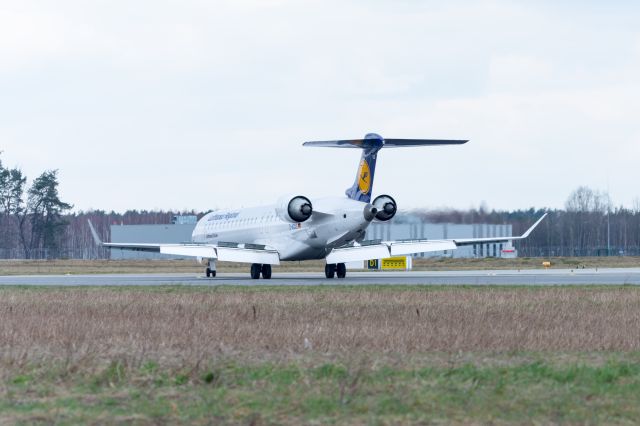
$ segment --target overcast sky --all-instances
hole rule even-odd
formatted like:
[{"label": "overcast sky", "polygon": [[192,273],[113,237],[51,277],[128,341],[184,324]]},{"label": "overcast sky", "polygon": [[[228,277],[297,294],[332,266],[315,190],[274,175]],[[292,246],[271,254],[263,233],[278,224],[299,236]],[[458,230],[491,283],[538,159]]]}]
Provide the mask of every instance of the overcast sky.
[{"label": "overcast sky", "polygon": [[569,193],[581,184],[610,192],[615,203],[631,206],[640,193],[640,3],[628,1],[486,1],[279,0],[177,1],[0,0],[0,148],[4,165],[21,167],[31,179],[46,169],[60,169],[61,196],[77,209],[208,209],[273,203],[282,194],[296,192],[309,196],[340,195],[353,183],[360,152],[351,150],[301,148],[302,141],[359,138],[372,131],[390,138],[440,138],[471,139],[466,146],[385,150],[379,156],[373,194],[391,193],[403,208],[472,207],[484,202],[491,208],[562,207]]}]

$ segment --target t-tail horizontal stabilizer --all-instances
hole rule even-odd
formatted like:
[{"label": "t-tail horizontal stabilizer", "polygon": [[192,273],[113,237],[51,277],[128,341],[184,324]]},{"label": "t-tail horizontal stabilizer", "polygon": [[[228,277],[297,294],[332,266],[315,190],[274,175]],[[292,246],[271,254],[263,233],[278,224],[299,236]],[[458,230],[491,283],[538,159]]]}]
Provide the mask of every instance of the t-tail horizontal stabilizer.
[{"label": "t-tail horizontal stabilizer", "polygon": [[468,140],[415,139],[384,139],[379,134],[371,133],[366,135],[364,139],[320,141],[305,142],[303,146],[314,147],[353,148],[358,148],[363,150],[356,177],[354,184],[346,190],[346,194],[349,198],[367,203],[371,201],[371,196],[373,185],[377,155],[378,151],[383,148],[398,148],[407,147],[430,146],[457,145],[465,144]]},{"label": "t-tail horizontal stabilizer", "polygon": [[[456,145],[461,145],[467,143],[469,140],[450,140],[428,139],[380,139],[384,141],[382,148],[397,148],[406,147],[429,146]],[[315,147],[349,148],[358,148],[363,149],[373,145],[370,139],[356,139],[354,140],[313,141],[304,142],[302,146]]]}]

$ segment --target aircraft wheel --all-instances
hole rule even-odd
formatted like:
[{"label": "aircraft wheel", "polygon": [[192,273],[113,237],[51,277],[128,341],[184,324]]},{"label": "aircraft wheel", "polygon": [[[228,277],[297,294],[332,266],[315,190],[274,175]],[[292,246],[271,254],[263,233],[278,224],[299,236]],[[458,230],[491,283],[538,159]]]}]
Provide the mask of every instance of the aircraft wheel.
[{"label": "aircraft wheel", "polygon": [[270,264],[263,264],[261,268],[261,271],[263,279],[271,279],[272,273],[272,268]]},{"label": "aircraft wheel", "polygon": [[336,269],[336,264],[326,264],[325,267],[325,274],[326,278],[331,279],[333,279],[335,275]]},{"label": "aircraft wheel", "polygon": [[208,259],[208,261],[206,269],[206,276],[207,278],[212,277],[216,277],[216,260],[214,259]]},{"label": "aircraft wheel", "polygon": [[262,266],[261,264],[255,264],[255,263],[251,265],[250,275],[251,274],[251,279],[259,279],[260,277],[261,270]]},{"label": "aircraft wheel", "polygon": [[336,269],[336,273],[338,278],[345,278],[346,276],[346,267],[345,263],[338,263]]}]

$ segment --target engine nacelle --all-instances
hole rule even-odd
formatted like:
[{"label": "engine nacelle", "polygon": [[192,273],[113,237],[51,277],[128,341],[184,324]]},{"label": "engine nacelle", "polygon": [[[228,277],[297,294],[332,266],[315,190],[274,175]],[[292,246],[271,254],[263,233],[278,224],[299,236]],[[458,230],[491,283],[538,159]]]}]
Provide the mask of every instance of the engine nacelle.
[{"label": "engine nacelle", "polygon": [[395,215],[397,211],[397,205],[395,201],[391,196],[387,195],[380,195],[374,199],[372,205],[377,208],[377,212],[375,218],[376,221],[385,222],[391,220]]},{"label": "engine nacelle", "polygon": [[306,197],[298,195],[300,196],[288,197],[282,197],[278,202],[276,206],[276,214],[283,220],[293,223],[299,223],[304,222],[310,218],[313,212],[312,202]]}]

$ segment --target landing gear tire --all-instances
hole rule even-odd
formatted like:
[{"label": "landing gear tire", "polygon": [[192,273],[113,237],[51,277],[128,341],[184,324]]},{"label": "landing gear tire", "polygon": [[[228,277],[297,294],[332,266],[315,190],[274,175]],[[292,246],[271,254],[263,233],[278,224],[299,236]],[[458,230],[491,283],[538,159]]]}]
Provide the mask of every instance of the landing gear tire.
[{"label": "landing gear tire", "polygon": [[341,279],[346,277],[346,267],[345,263],[338,263],[336,267],[336,272],[337,278],[339,278]]},{"label": "landing gear tire", "polygon": [[272,269],[270,264],[264,264],[261,266],[261,270],[262,278],[265,279],[271,279],[272,273]]},{"label": "landing gear tire", "polygon": [[261,264],[253,264],[252,263],[250,272],[252,280],[253,279],[259,279],[260,277],[261,270],[262,266]]},{"label": "landing gear tire", "polygon": [[327,279],[333,279],[335,275],[336,271],[336,264],[326,264],[325,267],[325,275]]},{"label": "landing gear tire", "polygon": [[205,269],[206,276],[207,278],[212,277],[216,277],[216,263],[214,259],[209,259],[206,270]]}]

